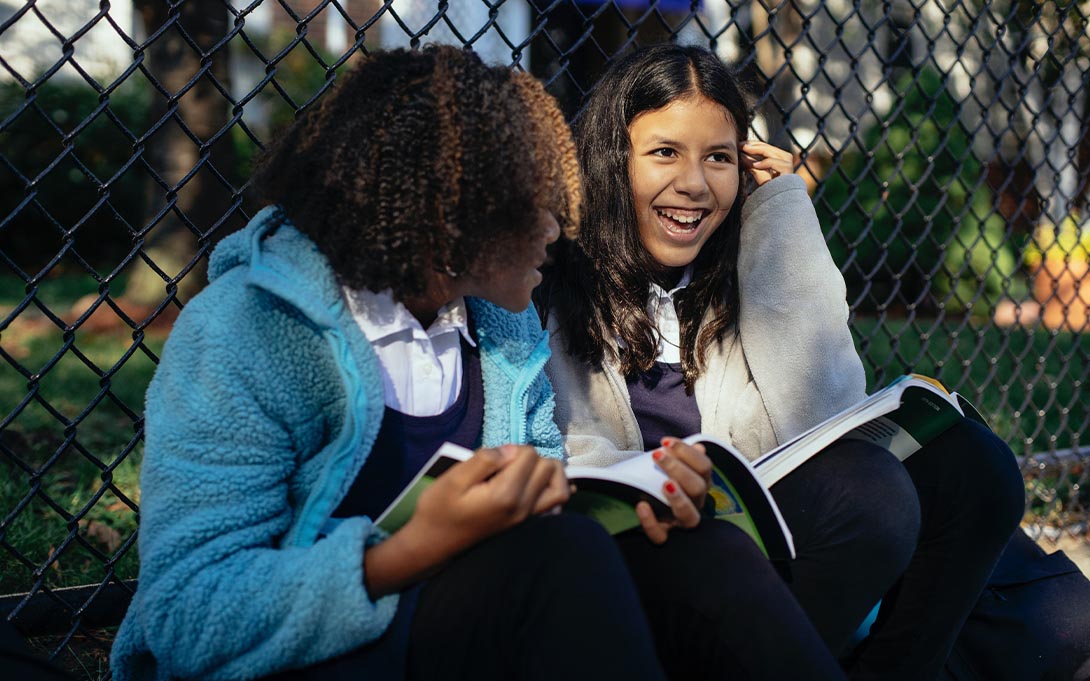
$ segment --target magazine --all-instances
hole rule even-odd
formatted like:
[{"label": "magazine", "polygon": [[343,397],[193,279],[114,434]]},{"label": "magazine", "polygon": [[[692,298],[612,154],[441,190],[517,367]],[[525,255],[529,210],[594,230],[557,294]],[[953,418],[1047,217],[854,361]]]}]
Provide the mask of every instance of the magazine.
[{"label": "magazine", "polygon": [[[641,501],[648,501],[657,517],[667,519],[672,513],[662,489],[668,477],[653,460],[649,452],[607,467],[569,466],[565,469],[567,477],[575,486],[575,491],[565,507],[566,511],[581,513],[596,520],[612,535],[641,526],[634,507]],[[732,447],[712,437],[698,434],[687,438],[686,443],[703,443],[714,464],[712,497],[716,505],[715,517],[737,524],[756,541],[770,558],[785,559],[794,557],[794,549],[790,533],[775,502],[746,459]],[[446,442],[379,517],[375,525],[391,534],[409,521],[420,493],[440,475],[454,465],[471,457],[473,451]]]},{"label": "magazine", "polygon": [[987,424],[975,407],[961,395],[948,392],[936,379],[916,374],[908,374],[897,379],[883,389],[756,459],[752,465],[764,483],[770,487],[823,449],[841,438],[870,441],[889,450],[902,461],[950,427],[965,417]]}]

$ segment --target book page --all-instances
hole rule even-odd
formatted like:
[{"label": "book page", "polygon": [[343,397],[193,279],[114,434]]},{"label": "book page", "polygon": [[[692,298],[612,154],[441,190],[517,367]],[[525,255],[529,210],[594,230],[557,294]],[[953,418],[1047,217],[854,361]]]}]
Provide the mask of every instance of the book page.
[{"label": "book page", "polygon": [[444,472],[459,462],[467,460],[473,456],[473,451],[448,442],[443,444],[413,479],[375,521],[375,525],[380,529],[391,534],[407,523],[413,514],[419,495]]},{"label": "book page", "polygon": [[[893,453],[906,457],[952,425],[952,419],[960,417],[960,411],[955,399],[935,379],[911,374],[900,377],[888,386],[755,460],[752,464],[767,487],[773,485],[811,457],[854,429],[885,416],[899,429],[906,432],[908,439],[895,433],[886,435],[899,452]],[[871,435],[877,436],[881,426],[876,426],[876,431]]]},{"label": "book page", "polygon": [[887,417],[882,416],[858,427],[844,435],[842,439],[861,440],[871,442],[888,450],[902,461],[920,448],[921,444],[895,422]]},{"label": "book page", "polygon": [[617,482],[635,488],[645,494],[653,497],[667,505],[669,504],[661,488],[670,478],[653,460],[650,453],[645,453],[606,467],[582,466],[568,466],[565,470],[569,479],[579,485],[579,480],[600,480]]},{"label": "book page", "polygon": [[667,520],[673,515],[662,488],[669,478],[652,458],[650,453],[644,453],[607,467],[581,466],[568,466],[565,470],[567,477],[575,486],[575,492],[565,506],[565,510],[582,514],[594,519],[612,535],[641,526],[635,507],[641,501],[647,501],[658,519]]}]

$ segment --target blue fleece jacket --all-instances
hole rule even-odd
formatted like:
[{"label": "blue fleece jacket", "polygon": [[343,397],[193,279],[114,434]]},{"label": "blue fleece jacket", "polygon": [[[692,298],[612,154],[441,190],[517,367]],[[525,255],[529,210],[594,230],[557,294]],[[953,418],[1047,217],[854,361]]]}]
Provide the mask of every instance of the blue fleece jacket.
[{"label": "blue fleece jacket", "polygon": [[[373,600],[364,589],[363,552],[382,538],[367,517],[349,518],[332,527],[330,517],[364,463],[380,427],[384,407],[383,386],[377,358],[348,311],[327,260],[312,242],[266,207],[242,231],[225,239],[210,257],[210,285],[186,306],[169,339],[147,396],[145,456],[142,473],[139,587],[113,646],[112,667],[117,681],[172,678],[244,679],[320,662],[369,642],[383,633],[397,608],[397,594]],[[515,315],[478,298],[467,301],[478,335],[485,393],[484,447],[511,442],[534,444],[544,456],[561,457],[560,436],[552,420],[553,394],[542,370],[549,354],[547,338],[532,309]]]}]

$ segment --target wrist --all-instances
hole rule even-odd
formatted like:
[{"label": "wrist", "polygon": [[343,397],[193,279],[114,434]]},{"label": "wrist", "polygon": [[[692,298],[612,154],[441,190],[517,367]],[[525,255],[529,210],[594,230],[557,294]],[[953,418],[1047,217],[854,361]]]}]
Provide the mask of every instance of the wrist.
[{"label": "wrist", "polygon": [[433,541],[424,536],[419,525],[410,522],[383,541],[364,550],[364,586],[373,600],[400,590],[424,577],[427,573],[445,561],[439,542]]},{"label": "wrist", "polygon": [[422,571],[429,570],[447,561],[455,552],[449,546],[449,537],[440,536],[424,523],[419,522],[414,515],[398,533],[399,548],[410,562],[421,567]]}]

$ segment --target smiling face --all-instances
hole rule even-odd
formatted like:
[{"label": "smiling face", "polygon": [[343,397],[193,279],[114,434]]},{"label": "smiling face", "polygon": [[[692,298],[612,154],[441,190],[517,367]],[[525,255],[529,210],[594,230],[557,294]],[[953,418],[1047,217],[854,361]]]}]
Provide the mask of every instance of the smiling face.
[{"label": "smiling face", "polygon": [[726,109],[699,94],[675,100],[663,108],[643,112],[636,116],[628,127],[631,147],[629,169],[640,239],[643,246],[658,263],[668,268],[684,267],[694,261],[703,246],[727,216],[737,197],[740,183],[739,148],[738,132]]}]

